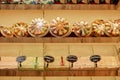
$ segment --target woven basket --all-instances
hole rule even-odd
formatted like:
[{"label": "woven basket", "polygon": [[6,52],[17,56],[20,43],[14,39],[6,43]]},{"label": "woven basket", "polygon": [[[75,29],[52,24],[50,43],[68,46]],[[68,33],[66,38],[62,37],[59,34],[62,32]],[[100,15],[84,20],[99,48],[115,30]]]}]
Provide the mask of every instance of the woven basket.
[{"label": "woven basket", "polygon": [[62,35],[58,35],[52,32],[54,31],[51,29],[50,30],[51,35],[55,37],[60,38],[68,36],[71,34],[71,29],[70,26],[66,33]]},{"label": "woven basket", "polygon": [[4,27],[1,31],[2,36],[6,37],[7,38],[12,38],[14,36],[13,33],[13,29],[10,27]]},{"label": "woven basket", "polygon": [[103,20],[94,20],[96,21],[92,22],[91,27],[92,25],[92,35],[96,37],[101,37],[105,36],[105,24],[104,26],[105,21]]},{"label": "woven basket", "polygon": [[70,35],[72,31],[68,22],[63,19],[65,18],[61,18],[57,17],[57,18],[52,21],[54,22],[51,22],[50,27],[50,32],[52,36],[53,34],[53,36],[58,38],[63,37],[69,36]]},{"label": "woven basket", "polygon": [[30,36],[35,37],[42,37],[48,34],[49,30],[49,27],[47,28],[45,32],[40,34],[36,34],[32,33],[30,29],[32,27],[28,27],[28,32]]},{"label": "woven basket", "polygon": [[41,18],[37,18],[33,20],[32,21],[32,22],[30,26],[28,28],[28,33],[33,37],[42,37],[46,35],[47,35],[47,34],[49,31],[49,23],[43,19]]},{"label": "woven basket", "polygon": [[92,31],[92,27],[87,24],[89,23],[82,21],[80,22],[78,22],[73,24],[73,28],[72,29],[75,35],[79,37],[89,37],[91,35]]},{"label": "woven basket", "polygon": [[119,20],[115,20],[113,21],[109,21],[108,25],[106,25],[105,30],[105,34],[110,37],[115,37],[120,36],[120,24]]},{"label": "woven basket", "polygon": [[22,37],[27,37],[28,35],[28,31],[27,30],[28,24],[22,22],[18,22],[20,23],[17,23],[12,26],[13,28],[14,34],[17,38]]}]

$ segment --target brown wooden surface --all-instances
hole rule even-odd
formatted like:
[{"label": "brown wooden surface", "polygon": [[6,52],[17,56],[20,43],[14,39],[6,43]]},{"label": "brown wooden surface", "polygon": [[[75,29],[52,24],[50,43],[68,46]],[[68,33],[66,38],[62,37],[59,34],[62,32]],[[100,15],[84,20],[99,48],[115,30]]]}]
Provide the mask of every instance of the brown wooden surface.
[{"label": "brown wooden surface", "polygon": [[68,37],[62,38],[48,37],[36,38],[30,37],[18,38],[12,37],[14,38],[8,38],[0,37],[0,43],[119,43],[120,41],[120,37]]},{"label": "brown wooden surface", "polygon": [[120,0],[119,1],[117,7],[118,10],[120,10]]},{"label": "brown wooden surface", "polygon": [[97,69],[93,68],[87,68],[85,69],[68,70],[44,70],[46,71],[40,70],[25,70],[11,69],[0,69],[0,76],[117,76],[118,74],[117,75],[118,69],[116,68],[95,68]]},{"label": "brown wooden surface", "polygon": [[116,6],[111,4],[55,4],[49,5],[51,4],[41,5],[27,4],[28,5],[24,4],[0,4],[0,9],[3,10],[37,10],[41,9],[42,11],[42,9],[47,10],[115,10],[116,8]]}]

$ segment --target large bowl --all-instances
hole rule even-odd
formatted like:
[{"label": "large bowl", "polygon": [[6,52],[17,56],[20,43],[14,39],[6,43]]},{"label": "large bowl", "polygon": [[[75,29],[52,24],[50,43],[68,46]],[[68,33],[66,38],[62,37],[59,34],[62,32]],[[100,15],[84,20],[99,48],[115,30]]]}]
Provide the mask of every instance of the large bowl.
[{"label": "large bowl", "polygon": [[69,24],[68,21],[67,21],[63,18],[58,17],[55,19],[53,19],[50,25],[50,31],[51,35],[53,35],[55,37],[65,37],[70,35],[71,33],[71,29]]},{"label": "large bowl", "polygon": [[49,26],[48,22],[41,18],[37,18],[33,20],[32,21],[32,22],[30,26],[28,28],[28,33],[33,37],[42,37],[46,35],[49,31]]},{"label": "large bowl", "polygon": [[88,23],[84,21],[79,21],[81,22],[77,22],[73,24],[73,28],[72,29],[76,36],[81,37],[87,37],[91,35],[92,31],[92,27],[88,25]]},{"label": "large bowl", "polygon": [[27,37],[28,35],[28,31],[27,30],[28,24],[27,24],[23,22],[18,22],[20,23],[17,23],[12,26],[13,28],[14,35],[19,38],[20,37]]}]

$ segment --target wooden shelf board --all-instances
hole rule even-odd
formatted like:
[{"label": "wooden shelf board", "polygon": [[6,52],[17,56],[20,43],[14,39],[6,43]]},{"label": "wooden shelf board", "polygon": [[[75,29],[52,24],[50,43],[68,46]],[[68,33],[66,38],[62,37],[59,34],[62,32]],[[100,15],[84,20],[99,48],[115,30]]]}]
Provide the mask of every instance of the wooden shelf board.
[{"label": "wooden shelf board", "polygon": [[48,37],[36,38],[30,37],[16,38],[17,37],[10,38],[0,37],[0,43],[119,43],[120,41],[120,37],[68,37],[62,38]]},{"label": "wooden shelf board", "polygon": [[116,5],[110,4],[49,4],[41,5],[37,4],[39,5],[29,4],[0,4],[0,9],[3,10],[43,10],[41,9],[48,10],[115,10],[116,9]]},{"label": "wooden shelf board", "polygon": [[0,76],[117,76],[118,75],[117,71],[118,73],[118,69],[116,68],[109,68],[111,69],[105,68],[97,69],[93,69],[87,68],[89,69],[85,69],[73,70],[68,70],[70,71],[66,70],[60,70],[62,71],[58,70],[51,70],[53,71],[49,70],[48,71],[46,70],[47,71],[35,70],[25,70],[11,69],[0,69]]}]

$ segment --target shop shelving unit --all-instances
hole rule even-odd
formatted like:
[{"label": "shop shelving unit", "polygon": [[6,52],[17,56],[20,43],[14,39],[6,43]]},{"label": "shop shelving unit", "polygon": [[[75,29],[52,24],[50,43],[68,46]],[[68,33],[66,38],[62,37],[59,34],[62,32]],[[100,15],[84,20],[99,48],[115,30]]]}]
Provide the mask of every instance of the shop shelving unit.
[{"label": "shop shelving unit", "polygon": [[[83,16],[83,15],[88,15],[86,17],[89,17],[90,19],[87,20],[89,23],[91,20],[94,20],[98,16],[98,18],[101,18],[102,16],[106,19],[106,18],[112,19],[113,18],[114,19],[118,18],[118,16],[120,16],[120,2],[118,3],[118,5],[112,5],[112,4],[52,4],[52,5],[47,4],[47,5],[32,5],[32,4],[28,4],[27,6],[26,4],[0,4],[0,14],[2,15],[0,17],[3,17],[0,19],[0,24],[2,24],[3,23],[3,25],[7,25],[7,26],[16,22],[15,22],[20,20],[23,19],[23,21],[30,22],[30,19],[36,18],[35,17],[43,17],[49,21],[53,18],[53,16],[58,16],[67,18],[70,16],[72,17],[68,19],[69,22],[72,19],[71,23],[73,23],[74,20],[76,20],[76,16],[79,16],[79,18],[77,18],[78,21],[80,19],[80,15]],[[94,46],[94,45],[112,45],[112,46],[116,46],[116,54],[119,60],[119,46],[120,46],[119,42],[120,42],[120,37],[72,37],[70,36],[70,37],[61,38],[55,38],[55,37],[43,37],[43,38],[33,38],[33,37],[25,37],[25,38],[15,38],[14,36],[13,38],[4,38],[4,37],[0,37],[0,45],[2,47],[4,46],[4,48],[0,48],[0,49],[3,49],[3,53],[2,50],[1,50],[0,56],[18,56],[23,54],[23,55],[27,55],[27,56],[40,56],[41,54],[40,53],[37,54],[36,52],[35,55],[33,55],[32,53],[29,54],[29,52],[24,52],[31,49],[30,48],[36,47],[36,45],[39,46],[42,49],[42,52],[41,53],[45,54],[44,52],[44,46],[46,44],[47,45],[48,44],[54,45],[64,44],[70,45],[70,44],[74,45],[75,44],[81,44],[79,45],[89,45],[89,44]],[[92,68],[90,69],[90,68],[79,69],[79,70],[61,70],[60,72],[59,70],[18,70],[18,69],[0,69],[0,76],[40,76],[43,77],[43,76],[119,76],[120,74],[119,68]],[[92,15],[94,15],[93,13],[95,12],[95,17],[92,18],[90,18]],[[66,16],[67,13],[69,12],[70,15]],[[113,17],[109,18],[109,16],[113,15]],[[28,14],[28,16],[26,15],[23,16],[23,14]],[[82,19],[86,20],[85,16]],[[13,17],[14,15],[18,17]],[[8,49],[8,51],[5,51],[6,49]],[[7,22],[4,21],[9,20]],[[79,13],[82,13],[79,15]],[[34,14],[34,15],[31,15],[31,14]],[[19,19],[16,19],[16,18],[19,18]],[[34,51],[37,52],[37,51],[34,50]],[[11,54],[8,53],[11,52]],[[97,15],[97,13],[99,14]],[[109,15],[107,16],[107,14]],[[21,16],[20,18],[19,16]],[[6,18],[4,19],[4,17]],[[13,20],[11,20],[12,18]],[[13,46],[12,48],[11,46]],[[38,52],[40,51],[38,50]],[[68,50],[67,52],[69,52]],[[90,13],[90,14],[87,13]],[[75,19],[74,16],[75,16]],[[8,19],[7,19],[8,16]],[[91,14],[91,16],[90,15]]]}]

